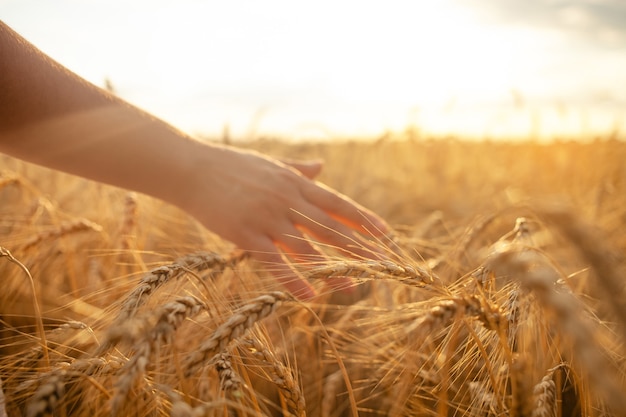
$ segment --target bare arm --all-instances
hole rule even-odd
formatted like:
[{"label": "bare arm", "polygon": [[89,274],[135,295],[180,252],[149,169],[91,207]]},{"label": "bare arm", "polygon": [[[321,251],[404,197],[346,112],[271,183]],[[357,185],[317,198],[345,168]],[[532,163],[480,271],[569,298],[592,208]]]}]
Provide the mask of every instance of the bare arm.
[{"label": "bare arm", "polygon": [[[305,299],[314,296],[311,286],[292,272],[280,251],[296,259],[317,254],[315,248],[301,238],[304,232],[326,243],[346,248],[352,243],[348,238],[355,230],[365,232],[364,225],[369,229],[383,233],[387,231],[386,223],[373,213],[346,197],[308,178],[295,168],[260,154],[196,141],[160,120],[90,84],[44,55],[0,21],[0,151],[25,160],[87,178],[147,194],[181,207],[202,222],[206,227],[251,253],[257,260],[268,263],[276,276],[291,292]],[[305,166],[300,170],[312,177],[319,167]]]},{"label": "bare arm", "polygon": [[87,82],[44,55],[0,21],[0,151],[25,160],[99,181],[144,192],[171,202],[182,198],[177,180],[188,175],[197,144],[171,127]]}]

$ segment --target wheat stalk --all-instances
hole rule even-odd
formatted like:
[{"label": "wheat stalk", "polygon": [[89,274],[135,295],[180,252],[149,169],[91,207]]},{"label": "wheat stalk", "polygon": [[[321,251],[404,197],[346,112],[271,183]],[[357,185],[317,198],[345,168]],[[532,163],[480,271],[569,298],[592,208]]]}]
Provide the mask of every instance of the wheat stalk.
[{"label": "wheat stalk", "polygon": [[339,390],[342,385],[343,377],[341,370],[338,370],[325,377],[324,381],[321,408],[321,417],[332,417],[332,411],[334,411],[337,406],[337,395],[339,394]]},{"label": "wheat stalk", "polygon": [[527,376],[529,364],[527,358],[519,354],[513,354],[509,368],[509,375],[511,383],[511,395],[512,399],[511,412],[511,416],[522,417],[530,417],[531,402],[532,398]]},{"label": "wheat stalk", "polygon": [[33,299],[33,304],[37,328],[45,361],[48,367],[50,363],[48,353],[48,348],[46,336],[43,324],[43,318],[41,311],[33,278],[28,268],[12,255],[10,251],[0,245],[0,257],[6,257],[11,262],[15,264],[25,273],[28,278]]},{"label": "wheat stalk", "polygon": [[214,332],[211,337],[200,344],[199,348],[192,353],[187,364],[186,375],[189,376],[201,368],[202,364],[213,359],[214,356],[224,350],[230,342],[236,340],[242,336],[257,322],[273,313],[283,302],[293,300],[292,296],[284,292],[274,291],[251,300],[246,304],[235,310],[228,320],[218,327]]}]

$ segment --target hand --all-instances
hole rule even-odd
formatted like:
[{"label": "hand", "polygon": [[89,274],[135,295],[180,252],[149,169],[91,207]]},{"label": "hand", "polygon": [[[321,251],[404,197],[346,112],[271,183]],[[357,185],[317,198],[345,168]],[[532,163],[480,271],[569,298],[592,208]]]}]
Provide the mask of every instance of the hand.
[{"label": "hand", "polygon": [[375,214],[350,199],[323,185],[312,180],[321,170],[322,162],[279,161],[257,153],[230,148],[208,147],[203,164],[195,169],[197,182],[188,188],[192,194],[187,205],[182,206],[211,230],[245,250],[255,259],[263,263],[288,290],[301,299],[309,299],[316,296],[312,286],[293,271],[284,255],[296,261],[311,261],[319,258],[320,252],[305,238],[305,234],[315,240],[359,255],[372,256],[372,248],[360,247],[354,240],[355,232],[366,234],[386,234],[389,229],[385,222]]},{"label": "hand", "polygon": [[206,227],[232,242],[266,265],[292,294],[304,299],[314,297],[314,289],[291,269],[285,255],[293,260],[310,261],[321,254],[306,237],[358,255],[371,256],[371,249],[355,240],[355,232],[385,234],[388,228],[382,219],[348,198],[313,180],[321,168],[319,163],[282,162],[256,153],[196,141],[166,123],[88,83],[39,51],[0,21],[0,150],[16,157],[87,178],[147,194],[181,207],[202,222]]}]

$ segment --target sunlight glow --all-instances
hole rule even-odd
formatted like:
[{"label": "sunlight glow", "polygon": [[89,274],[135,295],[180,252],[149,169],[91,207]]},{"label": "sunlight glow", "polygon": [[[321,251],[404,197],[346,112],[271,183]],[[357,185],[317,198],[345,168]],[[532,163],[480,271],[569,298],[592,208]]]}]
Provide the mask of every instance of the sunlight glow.
[{"label": "sunlight glow", "polygon": [[[378,135],[388,131],[400,132],[412,126],[426,133],[481,136],[547,136],[611,131],[625,127],[622,110],[626,94],[613,86],[626,83],[626,58],[610,50],[600,50],[589,44],[571,47],[571,39],[557,30],[517,25],[499,25],[479,19],[481,8],[462,7],[460,1],[417,2],[396,0],[386,2],[322,1],[304,4],[284,0],[223,2],[187,0],[175,3],[163,1],[106,2],[99,0],[86,3],[64,0],[52,3],[42,0],[4,0],[4,20],[50,56],[101,87],[108,78],[121,97],[190,132],[205,135],[221,135],[226,125],[233,136],[243,138],[273,135],[289,137]],[[564,21],[571,25],[589,25],[589,17],[581,10],[562,11]]]}]

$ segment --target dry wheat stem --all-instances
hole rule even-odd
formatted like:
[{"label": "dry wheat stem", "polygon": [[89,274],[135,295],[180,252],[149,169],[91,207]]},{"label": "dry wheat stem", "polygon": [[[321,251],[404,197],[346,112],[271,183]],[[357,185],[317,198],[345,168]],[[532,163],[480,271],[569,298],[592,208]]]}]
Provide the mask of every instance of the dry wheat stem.
[{"label": "dry wheat stem", "polygon": [[310,307],[305,304],[301,306],[308,311],[319,326],[322,335],[326,340],[332,352],[342,374],[344,383],[345,383],[349,402],[350,404],[352,417],[358,417],[358,406],[347,369],[343,360],[337,348],[333,339],[328,332],[324,323],[315,311]]},{"label": "dry wheat stem", "polygon": [[343,381],[343,376],[341,370],[338,370],[325,377],[324,381],[321,408],[321,417],[331,417],[334,410],[337,405],[337,398],[341,384]]},{"label": "dry wheat stem", "polygon": [[409,285],[420,287],[432,284],[438,278],[430,272],[425,269],[415,265],[403,265],[387,260],[379,260],[353,261],[346,260],[327,264],[313,268],[305,273],[306,277],[312,279],[325,279],[337,277],[347,277],[354,278],[358,281],[372,279],[392,279],[403,283]]},{"label": "dry wheat stem", "polygon": [[0,377],[0,417],[7,417],[6,409],[5,406],[5,402],[6,402],[4,393],[3,388],[2,380]]},{"label": "dry wheat stem", "polygon": [[248,303],[235,310],[228,320],[217,328],[210,338],[201,343],[197,350],[192,353],[187,364],[186,373],[187,377],[191,375],[201,368],[203,364],[213,359],[215,355],[224,350],[230,342],[236,340],[242,336],[257,322],[270,315],[284,302],[293,300],[292,296],[284,292],[275,291],[248,301]]},{"label": "dry wheat stem", "polygon": [[43,324],[43,319],[40,308],[33,278],[29,270],[4,247],[0,246],[0,257],[6,257],[11,262],[17,265],[25,273],[28,278],[33,299],[33,307],[35,311],[35,315],[36,323],[45,362],[48,367],[50,364],[48,353],[48,349],[46,336]]},{"label": "dry wheat stem", "polygon": [[178,277],[189,270],[198,272],[217,267],[222,269],[241,261],[246,254],[240,254],[230,257],[225,257],[216,253],[198,252],[178,259],[174,263],[156,268],[150,271],[142,278],[137,286],[122,302],[119,315],[117,321],[124,321],[130,318],[135,314],[137,310],[156,290],[167,282]]},{"label": "dry wheat stem", "polygon": [[251,351],[255,357],[266,365],[262,368],[267,371],[270,379],[279,389],[287,404],[295,416],[300,417],[304,417],[306,413],[306,401],[299,384],[292,370],[287,367],[266,347],[256,338],[250,338],[245,341],[245,343]]},{"label": "dry wheat stem", "polygon": [[519,354],[514,354],[512,358],[512,362],[509,367],[511,387],[511,395],[512,399],[511,412],[511,417],[530,417],[531,409],[533,405],[531,402],[532,398],[532,392],[527,381],[527,376],[529,364],[527,358]]}]

